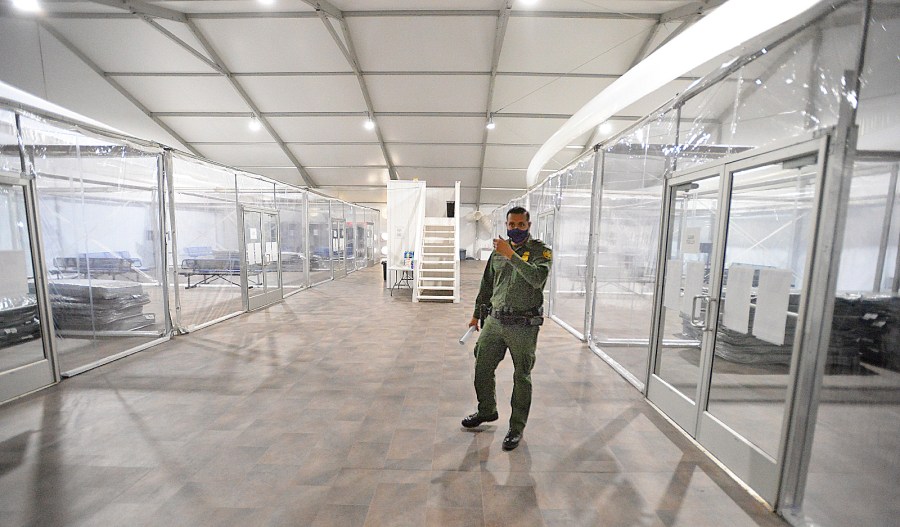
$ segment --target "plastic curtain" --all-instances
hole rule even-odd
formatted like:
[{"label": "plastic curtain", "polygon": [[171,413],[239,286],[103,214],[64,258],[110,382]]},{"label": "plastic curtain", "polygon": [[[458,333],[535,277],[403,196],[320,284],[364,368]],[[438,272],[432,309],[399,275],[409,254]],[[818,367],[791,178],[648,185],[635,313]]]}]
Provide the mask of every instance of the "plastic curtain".
[{"label": "plastic curtain", "polygon": [[173,159],[173,179],[174,203],[170,204],[174,210],[177,254],[171,255],[174,263],[172,285],[179,288],[179,326],[188,331],[204,324],[243,310],[241,279],[241,250],[238,233],[239,219],[235,175],[229,170],[191,158],[175,155]]},{"label": "plastic curtain", "polygon": [[43,242],[60,367],[63,372],[81,367],[156,339],[167,334],[162,278],[164,267],[160,248],[158,166],[161,150],[83,132],[75,126],[23,117],[21,121],[26,149],[33,158]]},{"label": "plastic curtain", "polygon": [[399,181],[388,181],[388,265],[395,268],[404,267],[404,253],[415,250],[423,227],[425,200],[425,182]]}]

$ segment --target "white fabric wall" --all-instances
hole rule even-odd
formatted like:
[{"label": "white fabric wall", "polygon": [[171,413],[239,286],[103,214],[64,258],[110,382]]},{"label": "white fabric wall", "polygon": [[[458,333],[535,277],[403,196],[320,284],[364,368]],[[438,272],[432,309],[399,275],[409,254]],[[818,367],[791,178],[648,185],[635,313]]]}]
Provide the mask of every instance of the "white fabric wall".
[{"label": "white fabric wall", "polygon": [[389,181],[387,185],[388,189],[387,215],[388,219],[388,265],[392,267],[400,267],[403,263],[403,252],[408,251],[414,251],[417,245],[417,237],[421,233],[425,210],[426,190],[424,181]]}]

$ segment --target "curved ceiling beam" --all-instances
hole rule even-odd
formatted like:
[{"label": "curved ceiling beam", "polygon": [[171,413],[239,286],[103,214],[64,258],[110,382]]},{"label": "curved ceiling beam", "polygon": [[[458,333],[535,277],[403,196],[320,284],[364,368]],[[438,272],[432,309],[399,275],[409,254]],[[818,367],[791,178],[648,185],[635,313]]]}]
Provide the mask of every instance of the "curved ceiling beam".
[{"label": "curved ceiling beam", "polygon": [[650,55],[597,95],[577,112],[545,142],[532,159],[527,172],[527,186],[536,184],[542,168],[560,151],[572,141],[607,120],[616,113],[666,85],[672,80],[733,49],[739,55],[741,45],[771,29],[804,13],[823,0],[796,0],[789,2],[781,0],[730,0]]}]

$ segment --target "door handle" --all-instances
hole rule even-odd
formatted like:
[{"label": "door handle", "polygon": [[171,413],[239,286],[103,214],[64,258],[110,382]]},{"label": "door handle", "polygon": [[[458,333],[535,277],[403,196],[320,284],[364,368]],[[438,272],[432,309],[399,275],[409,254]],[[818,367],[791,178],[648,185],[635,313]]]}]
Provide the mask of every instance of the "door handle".
[{"label": "door handle", "polygon": [[690,316],[690,325],[695,328],[706,329],[707,325],[705,319],[702,315],[702,310],[700,317],[696,316],[698,300],[706,300],[708,308],[709,296],[701,294],[699,295],[695,295],[692,300]]}]

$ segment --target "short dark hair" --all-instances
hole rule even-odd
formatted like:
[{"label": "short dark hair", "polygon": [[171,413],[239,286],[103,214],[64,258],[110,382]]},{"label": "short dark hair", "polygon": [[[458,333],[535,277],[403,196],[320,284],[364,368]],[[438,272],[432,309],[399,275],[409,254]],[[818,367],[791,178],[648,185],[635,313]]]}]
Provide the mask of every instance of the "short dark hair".
[{"label": "short dark hair", "polygon": [[506,215],[507,219],[510,214],[525,214],[527,221],[530,221],[530,214],[525,208],[520,206],[516,206],[508,210]]}]

